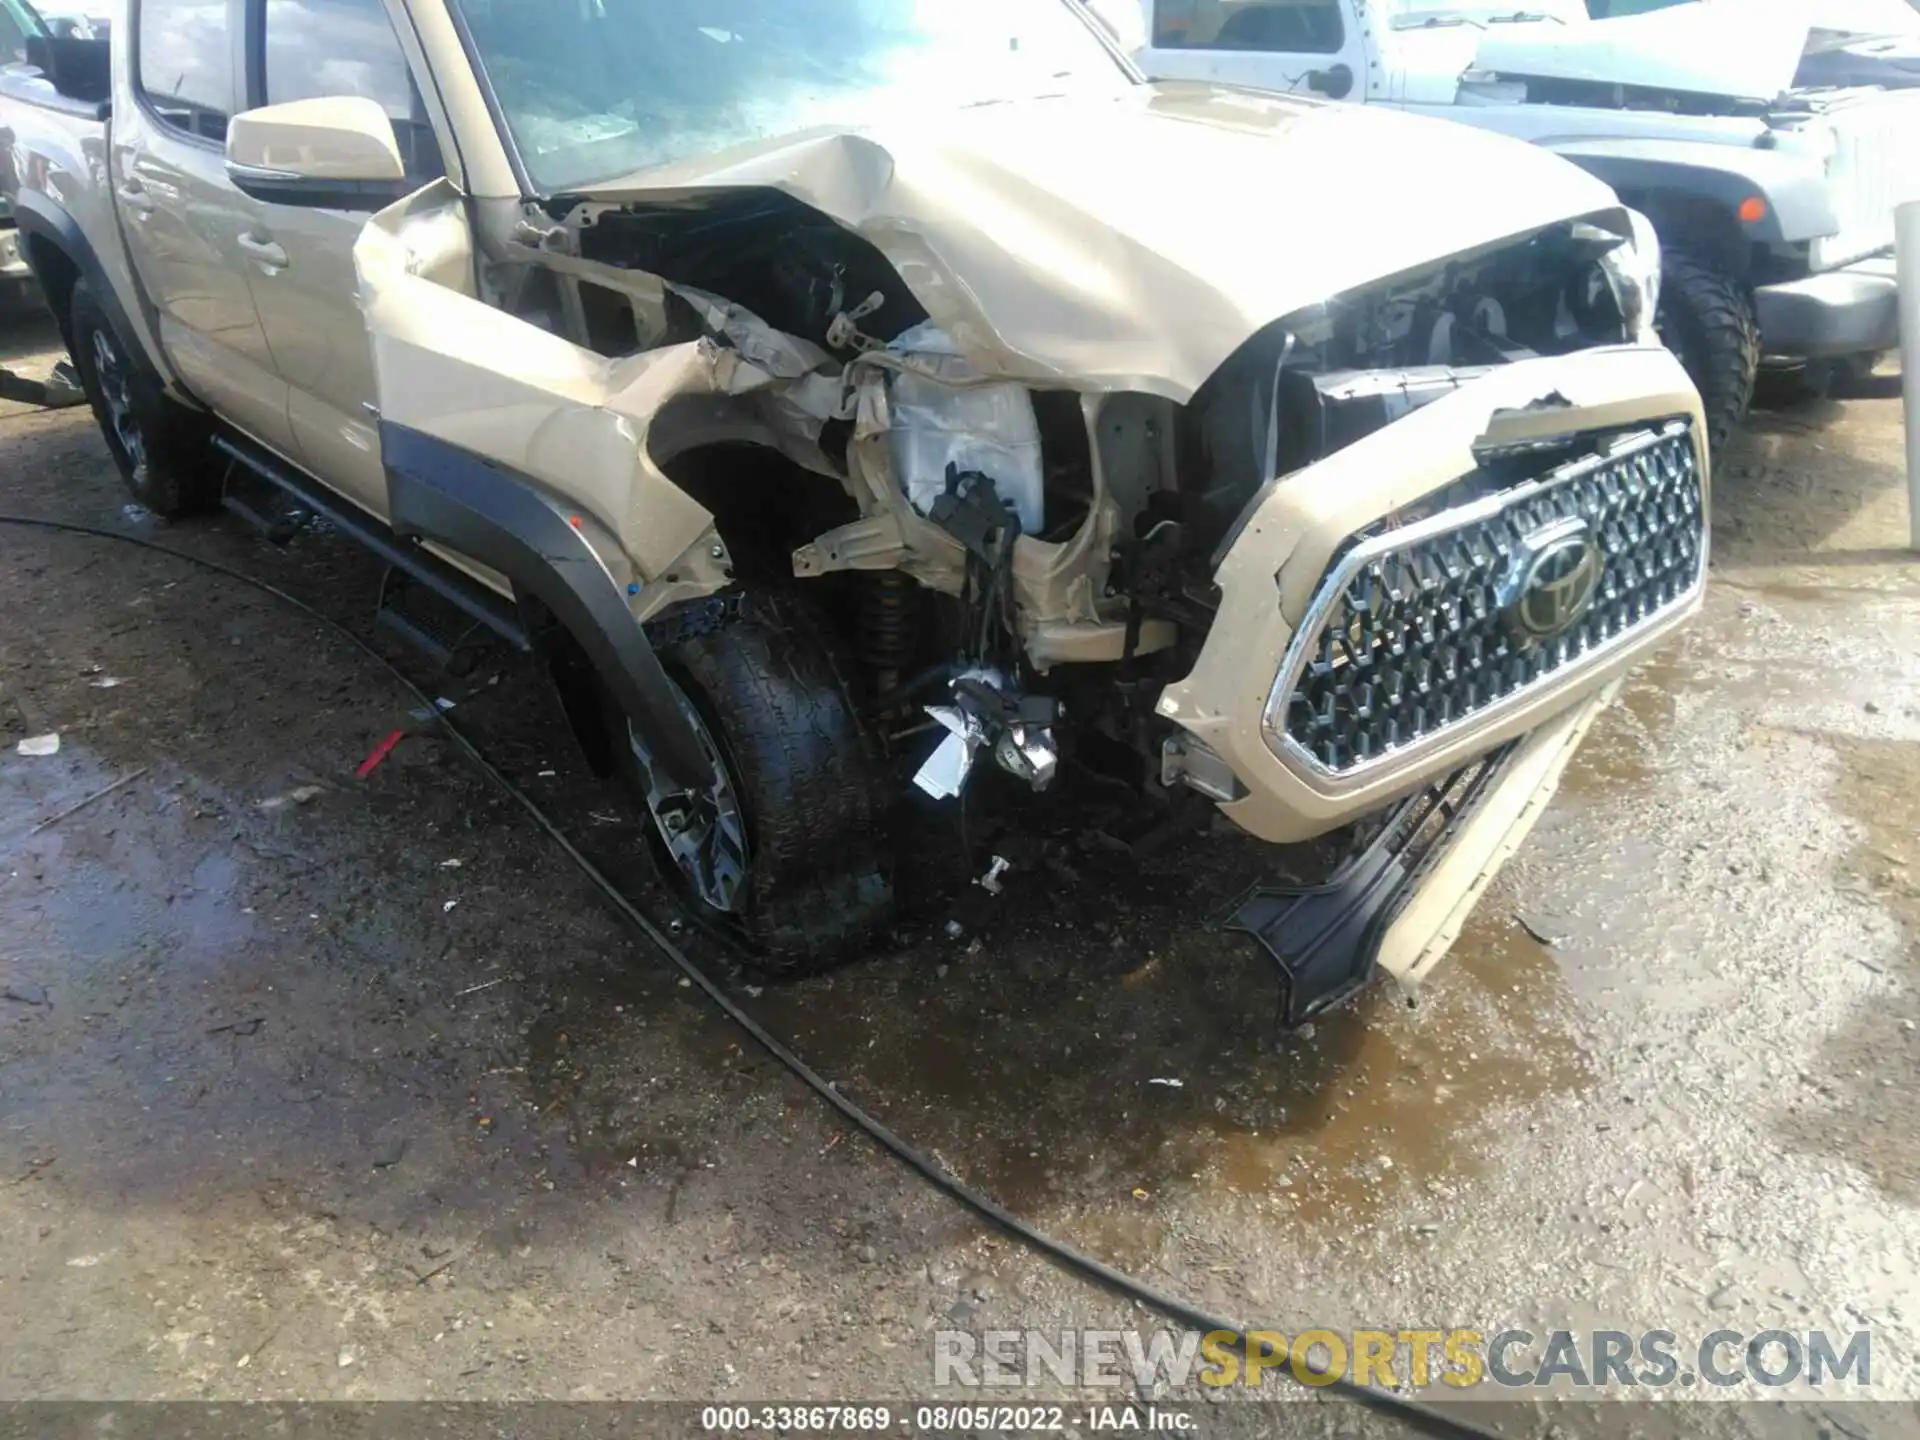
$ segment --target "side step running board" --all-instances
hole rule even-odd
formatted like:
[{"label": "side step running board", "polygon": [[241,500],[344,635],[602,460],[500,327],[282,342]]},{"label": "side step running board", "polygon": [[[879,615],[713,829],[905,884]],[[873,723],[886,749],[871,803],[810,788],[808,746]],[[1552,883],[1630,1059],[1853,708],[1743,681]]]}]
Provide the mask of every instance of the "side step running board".
[{"label": "side step running board", "polygon": [[385,524],[324,488],[244,438],[223,433],[214,438],[215,449],[333,525],[413,582],[418,584],[515,649],[527,653],[533,644],[514,606],[420,546],[400,540]]}]

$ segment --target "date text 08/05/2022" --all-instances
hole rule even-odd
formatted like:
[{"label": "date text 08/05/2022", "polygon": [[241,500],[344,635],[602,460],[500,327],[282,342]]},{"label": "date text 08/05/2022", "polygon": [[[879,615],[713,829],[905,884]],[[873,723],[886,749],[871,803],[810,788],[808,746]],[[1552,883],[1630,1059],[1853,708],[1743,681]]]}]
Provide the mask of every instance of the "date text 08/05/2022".
[{"label": "date text 08/05/2022", "polygon": [[962,1403],[907,1406],[821,1404],[706,1406],[700,1413],[701,1430],[711,1433],[882,1433],[895,1430],[907,1433],[1007,1433],[1062,1432],[1072,1427],[1091,1432],[1193,1433],[1197,1428],[1196,1416],[1181,1408],[1108,1403],[1073,1408],[1057,1404],[1003,1405]]}]

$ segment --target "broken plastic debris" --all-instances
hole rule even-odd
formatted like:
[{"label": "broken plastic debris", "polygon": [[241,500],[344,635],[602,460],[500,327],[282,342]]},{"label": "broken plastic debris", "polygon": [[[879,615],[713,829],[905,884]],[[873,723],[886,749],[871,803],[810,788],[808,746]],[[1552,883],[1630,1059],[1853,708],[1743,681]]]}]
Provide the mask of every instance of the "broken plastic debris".
[{"label": "broken plastic debris", "polygon": [[991,894],[1000,895],[1004,888],[1002,877],[1011,867],[1011,863],[1003,856],[997,854],[992,856],[990,866],[978,883]]},{"label": "broken plastic debris", "polygon": [[390,755],[407,733],[404,729],[396,729],[385,736],[374,748],[356,771],[356,779],[366,780]]},{"label": "broken plastic debris", "polygon": [[306,805],[323,793],[323,787],[316,785],[305,785],[297,788],[283,795],[275,796],[260,802],[258,809],[269,812],[279,810],[290,804],[299,805]]},{"label": "broken plastic debris", "polygon": [[959,939],[964,933],[964,926],[956,919],[949,919],[943,928],[945,936],[949,939]]},{"label": "broken plastic debris", "polygon": [[930,707],[925,712],[950,732],[922,765],[914,778],[914,784],[933,799],[949,799],[959,795],[970,773],[976,750],[985,742],[985,734],[956,707]]},{"label": "broken plastic debris", "polygon": [[103,676],[90,682],[91,688],[107,689],[116,688],[124,683],[120,678],[111,676]]},{"label": "broken plastic debris", "polygon": [[450,858],[441,862],[441,868],[457,869],[461,867],[462,861],[457,858]]},{"label": "broken plastic debris", "polygon": [[17,746],[17,753],[24,757],[47,757],[55,755],[59,752],[61,744],[60,737],[57,732],[21,740]]},{"label": "broken plastic debris", "polygon": [[443,913],[449,912],[456,907],[459,902],[457,899],[449,899],[443,903]]},{"label": "broken plastic debris", "polygon": [[1156,1077],[1149,1080],[1148,1084],[1176,1088],[1184,1088],[1184,1081],[1178,1078],[1164,1077]]}]

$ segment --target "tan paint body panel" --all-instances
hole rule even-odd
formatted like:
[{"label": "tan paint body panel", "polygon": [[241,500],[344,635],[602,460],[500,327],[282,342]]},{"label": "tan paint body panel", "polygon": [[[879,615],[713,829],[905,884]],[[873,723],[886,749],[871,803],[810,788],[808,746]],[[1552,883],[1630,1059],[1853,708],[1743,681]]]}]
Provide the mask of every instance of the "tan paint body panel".
[{"label": "tan paint body panel", "polygon": [[[1263,714],[1282,658],[1335,551],[1361,527],[1475,471],[1473,445],[1491,431],[1497,438],[1638,426],[1676,417],[1691,418],[1702,472],[1706,474],[1705,433],[1697,393],[1672,354],[1656,346],[1621,346],[1506,365],[1275,485],[1215,571],[1223,599],[1195,670],[1163,692],[1158,710],[1197,736],[1226,761],[1251,794],[1220,808],[1242,828],[1270,842],[1298,842],[1365,815],[1590,697],[1660,644],[1698,607],[1699,599],[1644,630],[1600,664],[1578,664],[1526,693],[1496,720],[1467,723],[1414,764],[1386,764],[1345,777],[1318,776],[1275,755],[1263,732]],[[1551,394],[1569,403],[1529,411],[1525,408]]]},{"label": "tan paint body panel", "polygon": [[668,402],[690,395],[742,395],[769,388],[772,378],[708,339],[611,360],[514,318],[432,277],[460,266],[442,251],[462,202],[443,182],[383,212],[365,227],[353,252],[383,418],[493,460],[549,487],[563,503],[578,507],[582,530],[600,555],[612,584],[642,586],[634,608],[643,618],[679,600],[712,593],[730,577],[709,512],[668,478],[649,453],[650,428]]}]

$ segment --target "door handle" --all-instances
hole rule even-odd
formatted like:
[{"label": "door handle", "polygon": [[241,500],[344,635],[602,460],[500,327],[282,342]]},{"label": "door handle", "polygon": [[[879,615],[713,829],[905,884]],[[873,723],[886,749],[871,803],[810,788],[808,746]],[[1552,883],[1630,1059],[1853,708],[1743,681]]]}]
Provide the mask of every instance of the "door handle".
[{"label": "door handle", "polygon": [[259,264],[276,270],[288,267],[290,260],[284,248],[275,242],[261,239],[250,232],[244,232],[236,238],[240,249]]}]

